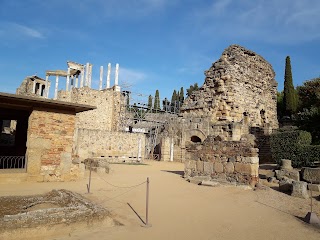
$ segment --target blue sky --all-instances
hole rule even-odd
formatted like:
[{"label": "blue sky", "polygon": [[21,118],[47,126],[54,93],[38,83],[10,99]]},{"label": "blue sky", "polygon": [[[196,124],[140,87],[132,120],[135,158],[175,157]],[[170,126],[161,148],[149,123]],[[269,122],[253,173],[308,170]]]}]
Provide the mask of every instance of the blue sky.
[{"label": "blue sky", "polygon": [[[320,67],[320,0],[164,0],[16,0],[0,0],[0,91],[13,93],[27,75],[36,75],[45,78],[45,70],[66,69],[66,61],[70,60],[84,64],[88,62],[93,63],[93,88],[98,88],[99,69],[102,64],[105,68],[110,61],[114,68],[116,63],[120,64],[119,81],[136,95],[139,101],[147,100],[145,96],[149,94],[154,95],[155,90],[159,89],[161,98],[171,98],[173,89],[187,88],[196,81],[201,86],[204,81],[204,72],[218,59],[225,48],[232,44],[239,44],[258,53],[271,63],[275,71],[279,91],[283,89],[285,57],[289,55],[291,60],[294,85],[301,85],[303,81],[320,76]],[[61,77],[59,88],[65,88],[65,80]],[[51,77],[52,85],[55,77]]]}]

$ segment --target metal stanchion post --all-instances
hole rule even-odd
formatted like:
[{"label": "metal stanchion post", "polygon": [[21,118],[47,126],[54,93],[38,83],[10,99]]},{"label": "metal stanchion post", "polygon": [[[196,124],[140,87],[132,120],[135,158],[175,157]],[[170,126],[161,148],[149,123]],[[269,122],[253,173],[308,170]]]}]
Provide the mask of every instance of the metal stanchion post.
[{"label": "metal stanchion post", "polygon": [[149,224],[149,215],[148,217],[149,211],[149,177],[147,178],[146,193],[146,220],[145,225],[142,226],[146,227],[150,227],[153,225]]},{"label": "metal stanchion post", "polygon": [[91,180],[92,166],[92,160],[90,160],[90,170],[89,177],[89,181],[87,185],[87,190],[89,194],[90,192]]}]

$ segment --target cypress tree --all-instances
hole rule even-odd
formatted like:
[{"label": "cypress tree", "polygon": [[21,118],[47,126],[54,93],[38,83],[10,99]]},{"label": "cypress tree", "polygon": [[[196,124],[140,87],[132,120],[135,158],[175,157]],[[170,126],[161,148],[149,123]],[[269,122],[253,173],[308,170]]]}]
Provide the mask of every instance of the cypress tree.
[{"label": "cypress tree", "polygon": [[153,96],[149,95],[148,100],[148,108],[151,109],[152,107],[152,97]]},{"label": "cypress tree", "polygon": [[154,109],[156,110],[160,110],[160,99],[159,92],[160,91],[156,90],[155,94]]},{"label": "cypress tree", "polygon": [[290,57],[288,55],[286,58],[285,72],[284,83],[284,94],[283,101],[285,113],[288,115],[290,115],[296,112],[297,104],[297,100],[296,93],[294,88],[292,76],[291,65]]},{"label": "cypress tree", "polygon": [[180,92],[179,100],[181,103],[181,105],[184,101],[184,91],[183,87],[181,87]]}]

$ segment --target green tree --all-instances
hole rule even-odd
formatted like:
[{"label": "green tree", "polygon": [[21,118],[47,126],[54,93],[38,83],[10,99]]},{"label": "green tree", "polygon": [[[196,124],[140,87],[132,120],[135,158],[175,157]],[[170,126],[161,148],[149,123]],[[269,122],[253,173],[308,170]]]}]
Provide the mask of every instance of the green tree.
[{"label": "green tree", "polygon": [[184,101],[184,91],[183,87],[181,87],[180,92],[179,100],[181,104],[182,105]]},{"label": "green tree", "polygon": [[166,97],[163,101],[163,110],[167,112],[168,111],[170,111],[170,103],[168,99]]},{"label": "green tree", "polygon": [[285,116],[284,106],[283,99],[284,94],[283,91],[281,92],[277,92],[277,115],[279,120],[282,119],[283,116]]},{"label": "green tree", "polygon": [[293,83],[291,67],[291,63],[290,58],[288,55],[286,58],[285,72],[284,81],[284,91],[283,102],[284,106],[285,114],[290,116],[296,112],[297,108],[297,98]]},{"label": "green tree", "polygon": [[153,96],[149,95],[148,100],[148,108],[151,109],[152,107],[152,97]]},{"label": "green tree", "polygon": [[198,84],[196,83],[192,84],[194,85],[190,85],[190,88],[186,90],[187,92],[187,96],[190,97],[193,91],[195,91],[199,90]]},{"label": "green tree", "polygon": [[313,144],[320,144],[320,86],[320,78],[315,78],[304,82],[303,85],[298,87],[297,90],[299,98],[300,105],[299,107],[300,111],[297,115],[297,119],[296,123],[300,129],[310,132],[312,136],[312,140]]},{"label": "green tree", "polygon": [[158,110],[160,110],[160,101],[159,90],[156,90],[155,95],[154,105],[154,109],[157,111]]}]

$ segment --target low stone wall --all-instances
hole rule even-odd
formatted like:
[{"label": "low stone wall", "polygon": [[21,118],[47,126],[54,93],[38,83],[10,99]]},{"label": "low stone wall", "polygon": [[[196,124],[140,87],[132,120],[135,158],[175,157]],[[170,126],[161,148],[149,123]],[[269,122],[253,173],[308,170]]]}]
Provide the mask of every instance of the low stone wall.
[{"label": "low stone wall", "polygon": [[185,164],[185,177],[202,176],[209,176],[213,179],[224,180],[231,182],[237,182],[247,184],[255,184],[258,180],[259,159],[258,154],[258,149],[253,147],[252,145],[245,141],[221,141],[218,136],[217,138],[210,136],[201,144],[188,145]]},{"label": "low stone wall", "polygon": [[145,135],[142,133],[114,132],[100,130],[84,129],[78,129],[76,132],[75,158],[79,158],[82,162],[85,159],[95,157],[101,157],[108,158],[112,162],[117,162],[125,160],[140,160],[144,159],[145,149]]}]

